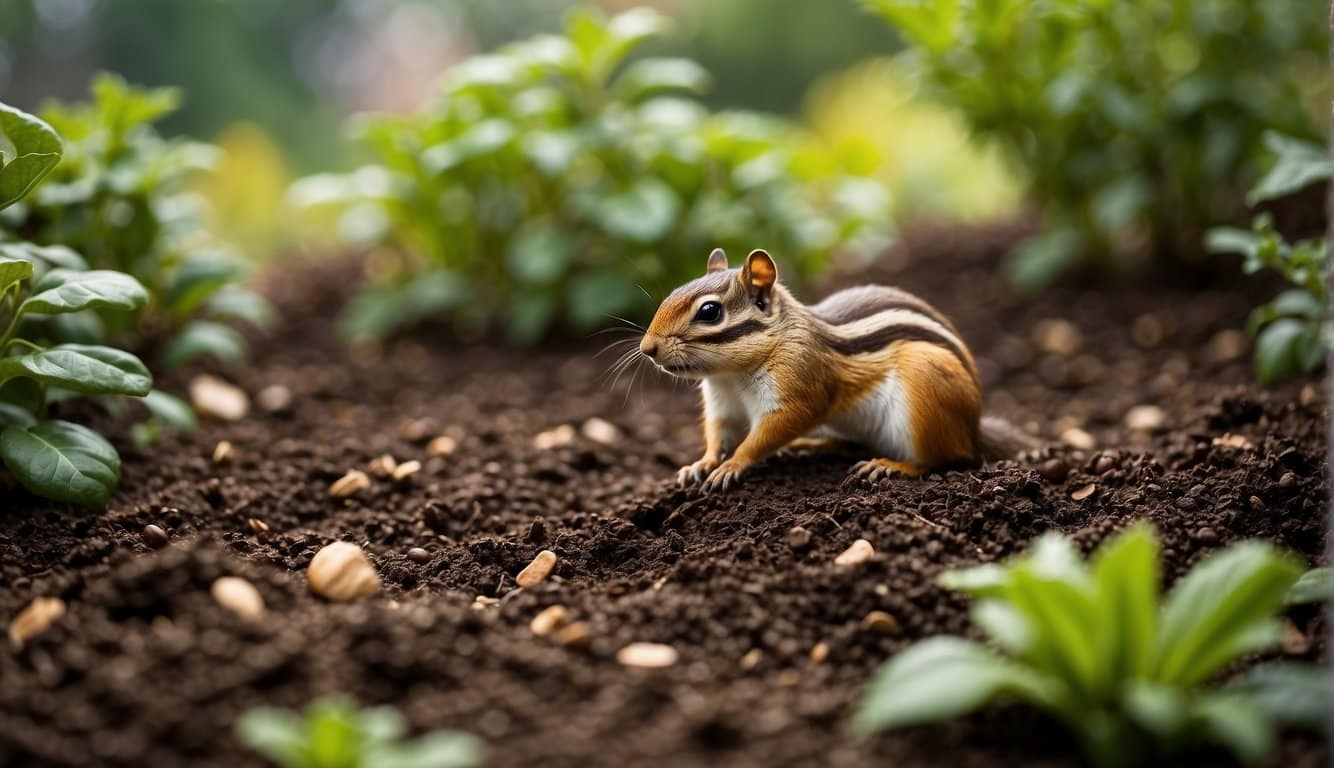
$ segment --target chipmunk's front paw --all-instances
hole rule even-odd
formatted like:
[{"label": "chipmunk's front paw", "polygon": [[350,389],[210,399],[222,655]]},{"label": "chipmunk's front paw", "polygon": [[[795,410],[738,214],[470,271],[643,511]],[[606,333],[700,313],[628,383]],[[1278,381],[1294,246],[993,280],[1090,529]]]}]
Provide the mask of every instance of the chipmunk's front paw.
[{"label": "chipmunk's front paw", "polygon": [[738,484],[741,475],[748,469],[749,465],[730,458],[718,466],[703,483],[702,490],[706,494],[715,491],[725,491]]},{"label": "chipmunk's front paw", "polygon": [[855,465],[848,477],[849,482],[855,479],[872,484],[882,484],[897,476],[919,477],[926,473],[926,468],[916,464],[881,458],[859,462]]},{"label": "chipmunk's front paw", "polygon": [[678,470],[677,481],[681,487],[699,486],[720,463],[718,460],[706,457]]}]

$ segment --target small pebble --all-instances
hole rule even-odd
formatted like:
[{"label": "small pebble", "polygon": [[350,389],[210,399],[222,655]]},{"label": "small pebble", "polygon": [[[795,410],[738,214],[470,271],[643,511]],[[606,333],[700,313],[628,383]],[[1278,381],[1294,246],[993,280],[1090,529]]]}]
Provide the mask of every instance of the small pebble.
[{"label": "small pebble", "polygon": [[222,421],[239,421],[248,414],[249,400],[244,391],[219,378],[206,374],[195,377],[188,386],[191,402],[200,415]]},{"label": "small pebble", "polygon": [[800,526],[795,526],[788,531],[787,538],[787,543],[790,549],[797,552],[803,551],[810,546],[812,539],[812,535],[810,531]]},{"label": "small pebble", "polygon": [[1291,472],[1285,472],[1280,478],[1278,483],[1279,487],[1286,488],[1291,488],[1297,484],[1297,479],[1295,474]]},{"label": "small pebble", "polygon": [[750,671],[757,667],[763,658],[763,652],[758,648],[751,648],[740,660],[739,665],[743,671]]},{"label": "small pebble", "polygon": [[224,440],[217,443],[212,454],[212,461],[216,464],[222,464],[230,462],[234,457],[234,445],[228,441]]},{"label": "small pebble", "polygon": [[876,610],[868,613],[861,622],[863,627],[879,634],[886,636],[896,635],[902,630],[899,622],[891,615],[883,611]]},{"label": "small pebble", "polygon": [[1235,450],[1249,451],[1253,450],[1256,446],[1243,436],[1230,433],[1225,434],[1212,440],[1212,446]]},{"label": "small pebble", "polygon": [[1301,389],[1299,393],[1299,403],[1306,408],[1320,403],[1320,392],[1314,385],[1306,384]]},{"label": "small pebble", "polygon": [[1059,318],[1042,320],[1033,329],[1033,339],[1036,345],[1045,352],[1067,357],[1075,355],[1081,348],[1083,341],[1082,334],[1078,328],[1068,321]]},{"label": "small pebble", "polygon": [[617,662],[624,666],[639,668],[663,668],[671,666],[678,660],[680,654],[671,646],[657,643],[638,642],[627,645],[619,650],[616,656]]},{"label": "small pebble", "polygon": [[399,436],[406,441],[414,443],[421,443],[429,440],[436,431],[436,423],[428,418],[409,419],[401,423],[399,429]]},{"label": "small pebble", "polygon": [[222,577],[213,582],[210,592],[215,601],[241,618],[253,621],[257,621],[263,618],[265,611],[264,601],[255,587],[247,580],[237,577]]},{"label": "small pebble", "polygon": [[413,547],[408,550],[406,554],[407,558],[411,561],[420,564],[429,562],[431,559],[431,555],[426,549],[419,547]]},{"label": "small pebble", "polygon": [[256,401],[260,408],[269,413],[281,413],[290,409],[293,402],[293,395],[290,389],[281,385],[271,385],[261,390],[256,396]]},{"label": "small pebble", "polygon": [[530,629],[537,637],[544,637],[551,634],[565,624],[569,616],[567,609],[562,605],[551,605],[540,612],[530,621]]},{"label": "small pebble", "polygon": [[169,541],[168,535],[164,529],[155,524],[146,524],[142,531],[142,538],[145,544],[155,549],[159,549],[167,545]]},{"label": "small pebble", "polygon": [[819,642],[809,650],[809,657],[812,663],[817,664],[823,663],[828,658],[830,648],[827,642]]},{"label": "small pebble", "polygon": [[1091,450],[1096,446],[1096,442],[1092,435],[1084,430],[1079,428],[1070,428],[1061,433],[1060,440],[1071,447],[1081,450]]},{"label": "small pebble", "polygon": [[543,550],[514,578],[519,587],[531,587],[545,580],[552,573],[557,561],[557,556],[551,550]]},{"label": "small pebble", "polygon": [[869,560],[874,554],[874,548],[868,540],[863,538],[857,540],[846,550],[835,558],[834,563],[841,566],[848,566],[863,563]]},{"label": "small pebble", "polygon": [[572,648],[582,648],[587,647],[591,639],[591,630],[585,622],[577,621],[571,623],[557,631],[554,637],[555,641],[563,647]]},{"label": "small pebble", "polygon": [[1127,428],[1133,431],[1152,431],[1162,427],[1166,418],[1165,412],[1156,405],[1139,405],[1129,409],[1124,418],[1124,422]]},{"label": "small pebble", "polygon": [[268,532],[270,529],[267,523],[260,519],[251,517],[253,518],[248,518],[247,523],[252,531],[257,534]]},{"label": "small pebble", "polygon": [[1235,329],[1228,329],[1215,334],[1206,345],[1206,358],[1215,363],[1227,363],[1241,358],[1246,354],[1250,346],[1250,341],[1246,333]]},{"label": "small pebble", "polygon": [[539,450],[548,450],[570,444],[574,440],[576,433],[572,425],[564,424],[536,435],[533,440],[534,447]]},{"label": "small pebble", "polygon": [[1207,527],[1202,527],[1196,530],[1195,535],[1196,540],[1203,544],[1212,546],[1218,543],[1220,539],[1218,534],[1213,528]]},{"label": "small pebble", "polygon": [[346,602],[376,594],[380,589],[379,576],[360,547],[352,543],[339,541],[329,544],[318,551],[307,568],[307,579],[310,587],[316,594],[332,600]]},{"label": "small pebble", "polygon": [[619,438],[619,431],[615,426],[603,419],[595,417],[585,421],[581,428],[581,432],[585,438],[603,445],[609,445],[616,442]]},{"label": "small pebble", "polygon": [[457,442],[453,437],[447,436],[440,436],[431,440],[427,447],[427,454],[431,457],[438,457],[447,456],[454,453],[457,447]]}]

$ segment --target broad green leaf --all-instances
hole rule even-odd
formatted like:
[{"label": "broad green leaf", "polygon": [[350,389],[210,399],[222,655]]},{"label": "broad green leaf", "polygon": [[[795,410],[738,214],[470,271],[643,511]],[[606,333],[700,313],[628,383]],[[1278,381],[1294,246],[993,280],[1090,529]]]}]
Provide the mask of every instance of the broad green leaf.
[{"label": "broad green leaf", "polygon": [[1206,233],[1205,246],[1210,253],[1234,253],[1253,258],[1265,239],[1260,235],[1248,230],[1232,227],[1216,227],[1209,229]]},{"label": "broad green leaf", "polygon": [[52,420],[40,422],[30,427],[8,426],[0,434],[0,458],[19,481],[31,492],[55,500],[75,503],[93,508],[104,508],[119,479],[120,465],[119,457],[113,446],[101,436],[86,427],[63,421]]},{"label": "broad green leaf", "polygon": [[0,384],[19,376],[31,378],[46,385],[59,387],[83,394],[118,394],[144,397],[151,390],[152,382],[151,374],[139,359],[130,353],[108,347],[72,344],[64,344],[33,353],[0,359]]},{"label": "broad green leaf", "polygon": [[515,343],[521,346],[533,344],[541,338],[552,325],[557,315],[557,301],[554,295],[528,290],[517,295],[511,300],[505,320],[510,339]]},{"label": "broad green leaf", "polygon": [[1100,670],[1097,646],[1100,631],[1098,607],[1091,586],[1052,574],[1043,574],[1030,564],[1015,566],[1010,589],[1006,592],[1010,604],[1021,613],[1034,630],[1030,660],[1046,671],[1059,676],[1073,687],[1092,696],[1101,692],[1105,670]]},{"label": "broad green leaf", "polygon": [[11,259],[0,256],[0,298],[15,284],[23,280],[30,279],[33,275],[33,266],[31,262],[25,260]]},{"label": "broad green leaf", "polygon": [[247,348],[244,338],[232,327],[212,321],[196,320],[187,324],[170,342],[162,353],[161,362],[163,370],[174,370],[207,355],[220,362],[233,362],[245,359]]},{"label": "broad green leaf", "polygon": [[1265,664],[1251,669],[1225,687],[1223,691],[1244,696],[1265,712],[1273,722],[1286,726],[1302,728],[1317,732],[1325,729],[1334,698],[1334,676],[1327,668],[1309,664],[1283,662]]},{"label": "broad green leaf", "polygon": [[1334,568],[1326,566],[1314,568],[1307,571],[1295,582],[1285,595],[1284,604],[1293,605],[1326,602],[1334,598]]},{"label": "broad green leaf", "polygon": [[412,742],[373,750],[366,758],[365,765],[377,768],[469,768],[482,764],[485,752],[482,742],[469,734],[449,732],[432,732]]},{"label": "broad green leaf", "polygon": [[29,427],[35,424],[36,420],[28,409],[13,403],[0,401],[0,428],[12,425],[22,427]]},{"label": "broad green leaf", "polygon": [[1256,763],[1268,754],[1274,741],[1274,729],[1265,712],[1256,702],[1248,697],[1227,693],[1209,693],[1201,696],[1191,704],[1191,717],[1199,722],[1204,732],[1212,740],[1224,745],[1242,762],[1248,764]]},{"label": "broad green leaf", "polygon": [[1189,717],[1189,698],[1186,693],[1174,687],[1156,684],[1141,680],[1135,680],[1128,683],[1119,702],[1128,716],[1144,729],[1165,739],[1173,738],[1183,729]]},{"label": "broad green leaf", "polygon": [[1145,677],[1152,672],[1156,642],[1159,577],[1159,548],[1152,527],[1138,524],[1102,546],[1091,561],[1098,592],[1097,606],[1102,628],[1097,637],[1101,667],[1110,680]]},{"label": "broad green leaf", "polygon": [[1267,641],[1266,627],[1281,606],[1285,594],[1301,574],[1300,566],[1264,542],[1248,540],[1209,556],[1190,571],[1174,588],[1161,613],[1157,643],[1158,662],[1155,679],[1166,683],[1187,686],[1202,683],[1239,655],[1259,650]]},{"label": "broad green leaf", "polygon": [[260,329],[270,328],[277,320],[277,311],[269,300],[252,290],[234,285],[229,285],[224,287],[210,297],[207,303],[207,314],[216,319],[242,321]]},{"label": "broad green leaf", "polygon": [[237,736],[244,744],[281,766],[304,766],[306,739],[303,722],[299,716],[287,710],[268,707],[252,709],[242,714],[235,724]]},{"label": "broad green leaf", "polygon": [[1263,384],[1268,385],[1284,377],[1294,374],[1300,370],[1299,359],[1302,341],[1306,333],[1306,324],[1301,321],[1290,318],[1281,318],[1267,325],[1257,337],[1254,353],[1254,363],[1257,374]]},{"label": "broad green leaf", "polygon": [[582,330],[602,325],[613,315],[622,314],[634,306],[644,296],[622,268],[604,268],[580,273],[571,280],[567,291],[566,302],[568,318],[575,329]]},{"label": "broad green leaf", "polygon": [[574,242],[557,227],[545,221],[537,220],[526,225],[511,241],[506,254],[508,267],[511,274],[523,283],[544,284],[555,280],[564,274],[575,255]]},{"label": "broad green leaf", "polygon": [[1311,184],[1329,179],[1334,171],[1334,163],[1330,160],[1328,147],[1312,142],[1307,142],[1270,131],[1265,134],[1265,142],[1268,148],[1277,155],[1277,161],[1271,170],[1248,192],[1247,203],[1252,205],[1293,193]]},{"label": "broad green leaf", "polygon": [[175,271],[163,293],[162,303],[177,318],[190,317],[213,294],[238,278],[241,272],[241,266],[233,260],[217,255],[202,255],[187,260]]},{"label": "broad green leaf", "polygon": [[197,428],[197,418],[193,409],[182,399],[158,389],[152,389],[141,401],[155,419],[185,434],[194,434]]},{"label": "broad green leaf", "polygon": [[674,225],[680,210],[680,200],[670,187],[658,180],[646,178],[639,181],[625,191],[604,197],[598,204],[597,213],[600,225],[609,235],[638,243],[653,243],[664,237]]},{"label": "broad green leaf", "polygon": [[381,338],[431,316],[442,313],[454,307],[468,296],[468,282],[455,274],[447,272],[437,272],[420,277],[405,285],[375,287],[362,292],[350,301],[339,318],[339,332],[345,338],[369,337]]},{"label": "broad green leaf", "polygon": [[357,726],[365,743],[373,744],[391,743],[403,736],[407,729],[407,725],[402,716],[392,707],[383,706],[362,710],[357,715]]},{"label": "broad green leaf", "polygon": [[66,269],[78,271],[86,270],[89,266],[80,255],[68,247],[60,245],[40,246],[26,242],[0,243],[0,257],[31,262],[34,269],[34,276],[39,278],[52,269]]},{"label": "broad green leaf", "polygon": [[975,597],[997,597],[1003,595],[1010,582],[1010,571],[1006,566],[995,563],[986,563],[975,567],[951,570],[941,574],[937,582],[949,589],[965,592]]},{"label": "broad green leaf", "polygon": [[984,598],[975,602],[970,613],[973,622],[985,631],[994,642],[1013,657],[1026,659],[1032,655],[1036,640],[1034,628],[1022,612],[1003,599],[992,599]]},{"label": "broad green leaf", "polygon": [[979,644],[955,637],[936,637],[921,642],[894,657],[876,673],[854,716],[854,728],[863,733],[884,729],[946,720],[975,711],[1004,695],[1012,695],[1041,707],[1053,707],[1056,698],[1050,690],[1053,684],[1026,668],[1000,658]]},{"label": "broad green leaf", "polygon": [[148,292],[136,279],[127,274],[110,270],[75,271],[64,269],[57,269],[46,273],[37,284],[34,292],[20,307],[20,314],[53,315],[95,309],[109,309],[131,311],[142,308],[148,301]]},{"label": "broad green leaf", "polygon": [[1015,248],[1007,259],[1004,271],[1017,288],[1026,291],[1035,291],[1045,287],[1079,263],[1082,257],[1083,240],[1077,232],[1067,229],[1055,229],[1028,239]]},{"label": "broad green leaf", "polygon": [[47,317],[43,322],[42,327],[44,331],[49,331],[52,337],[66,343],[71,343],[101,345],[107,343],[108,335],[106,324],[96,310],[66,313]]},{"label": "broad green leaf", "polygon": [[34,116],[0,102],[0,130],[13,146],[16,154],[13,158],[3,157],[0,152],[0,209],[4,209],[26,196],[38,182],[60,162],[63,150],[60,138],[47,123]]},{"label": "broad green leaf", "polygon": [[679,58],[649,58],[633,62],[618,76],[613,87],[619,97],[631,102],[640,101],[650,96],[665,92],[682,91],[701,95],[708,87],[710,80],[707,70],[692,60]]}]

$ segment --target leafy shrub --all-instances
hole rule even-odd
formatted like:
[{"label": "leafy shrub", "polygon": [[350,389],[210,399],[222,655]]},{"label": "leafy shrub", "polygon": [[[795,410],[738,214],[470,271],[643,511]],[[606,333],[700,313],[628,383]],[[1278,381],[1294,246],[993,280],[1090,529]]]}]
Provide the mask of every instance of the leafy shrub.
[{"label": "leafy shrub", "polygon": [[708,74],[689,60],[644,58],[625,63],[636,47],[665,31],[665,19],[643,7],[606,20],[586,8],[570,13],[562,36],[540,36],[464,62],[447,74],[444,99],[417,116],[363,118],[357,132],[382,161],[344,177],[319,176],[298,182],[292,196],[300,204],[336,203],[347,207],[342,227],[361,242],[392,242],[399,254],[374,261],[375,285],[350,304],[343,327],[351,335],[383,335],[433,313],[448,313],[465,334],[501,325],[515,341],[532,341],[557,324],[579,331],[604,322],[609,315],[652,311],[645,290],[663,291],[697,275],[702,257],[714,246],[744,251],[760,244],[783,255],[797,276],[812,274],[839,248],[868,249],[883,245],[889,203],[881,186],[859,175],[858,160],[800,147],[803,137],[782,119],[741,112],[710,113],[691,97],[706,86]]},{"label": "leafy shrub", "polygon": [[1046,218],[1046,232],[1020,246],[1011,260],[1012,274],[1021,285],[1037,287],[1084,258],[1107,267],[1126,267],[1148,251],[1160,259],[1199,260],[1201,237],[1208,226],[1235,220],[1243,210],[1240,189],[1257,175],[1262,133],[1267,129],[1313,139],[1319,136],[1313,115],[1325,113],[1329,94],[1307,102],[1324,105],[1310,111],[1303,106],[1303,89],[1325,82],[1326,18],[1321,5],[1298,0],[1129,0],[982,1],[862,0],[863,4],[886,20],[912,45],[911,54],[935,97],[959,109],[976,132],[998,141],[1031,177],[1030,191]]},{"label": "leafy shrub", "polygon": [[[1244,542],[1205,558],[1183,578],[1159,606],[1159,545],[1151,528],[1140,524],[1103,545],[1087,565],[1061,534],[1044,535],[1024,556],[1005,564],[990,564],[945,574],[940,583],[976,597],[971,617],[1001,651],[959,637],[937,637],[920,642],[889,661],[872,681],[855,719],[863,732],[942,720],[966,714],[1003,697],[1021,700],[1049,713],[1075,732],[1094,763],[1106,766],[1145,764],[1149,759],[1203,742],[1218,742],[1247,762],[1263,757],[1272,742],[1274,723],[1301,723],[1322,718],[1330,685],[1327,676],[1308,669],[1305,676],[1318,682],[1283,691],[1282,684],[1295,676],[1283,664],[1221,688],[1206,685],[1238,659],[1277,645],[1282,628],[1276,614],[1302,569],[1262,541]],[[1316,705],[1315,713],[1292,706],[1301,698]]]},{"label": "leafy shrub", "polygon": [[[1243,268],[1249,275],[1267,268],[1275,270],[1295,286],[1253,311],[1248,321],[1248,331],[1257,337],[1253,363],[1259,377],[1266,385],[1288,376],[1315,371],[1324,363],[1327,352],[1334,343],[1334,329],[1325,321],[1326,297],[1327,242],[1323,237],[1288,243],[1274,227],[1271,215],[1262,213],[1256,217],[1250,231],[1224,227],[1210,229],[1207,239],[1208,250],[1221,253],[1239,253],[1244,257]],[[1248,203],[1259,204],[1289,195],[1315,183],[1328,182],[1334,169],[1324,147],[1270,132],[1265,141],[1277,158],[1275,165],[1248,194]]]},{"label": "leafy shrub", "polygon": [[207,144],[161,138],[151,125],[177,108],[180,94],[172,89],[136,90],[114,75],[101,75],[93,82],[91,102],[78,105],[51,104],[40,115],[66,140],[65,159],[31,197],[0,215],[0,238],[67,246],[83,256],[92,267],[126,272],[148,289],[149,299],[137,312],[84,312],[64,317],[57,327],[63,339],[88,343],[128,342],[152,351],[155,370],[171,369],[206,354],[228,362],[245,355],[245,342],[227,322],[238,320],[267,324],[273,310],[259,296],[234,284],[242,275],[242,266],[210,239],[200,223],[199,198],[186,192],[187,181],[214,162],[216,150]]},{"label": "leafy shrub", "polygon": [[[46,418],[50,401],[76,395],[141,397],[149,394],[153,379],[144,364],[132,354],[108,346],[60,342],[49,337],[55,322],[77,313],[95,311],[130,313],[140,310],[148,300],[147,290],[130,275],[110,270],[89,270],[80,255],[63,246],[40,247],[26,242],[0,242],[0,459],[15,477],[33,493],[94,507],[104,507],[119,478],[119,457],[113,446],[96,432],[71,422]],[[62,144],[55,130],[37,118],[0,103],[0,127],[15,151],[11,159],[0,152],[0,208],[16,203],[61,160]]]},{"label": "leafy shrub", "polygon": [[246,744],[283,768],[467,768],[481,763],[483,751],[480,741],[467,734],[443,731],[432,732],[415,741],[401,742],[406,727],[400,715],[390,707],[359,710],[347,697],[333,696],[310,703],[303,717],[288,710],[269,708],[253,709],[245,713],[236,724],[238,736]]}]

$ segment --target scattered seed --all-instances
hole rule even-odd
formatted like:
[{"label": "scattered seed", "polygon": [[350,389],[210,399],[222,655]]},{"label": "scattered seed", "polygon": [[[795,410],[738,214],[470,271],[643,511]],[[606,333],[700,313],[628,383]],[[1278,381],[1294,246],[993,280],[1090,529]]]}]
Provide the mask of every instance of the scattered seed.
[{"label": "scattered seed", "polygon": [[270,529],[267,523],[260,519],[251,517],[253,518],[248,518],[247,522],[252,531],[257,534],[268,532]]},{"label": "scattered seed", "polygon": [[348,542],[339,541],[328,545],[318,551],[307,568],[307,578],[312,591],[328,599],[345,602],[372,595],[380,590],[380,581],[377,573],[359,546]]},{"label": "scattered seed", "polygon": [[1081,349],[1083,341],[1081,332],[1077,327],[1068,321],[1061,319],[1047,319],[1041,321],[1034,327],[1033,338],[1036,345],[1045,352],[1068,357],[1073,356]]},{"label": "scattered seed", "polygon": [[393,479],[398,482],[403,482],[419,472],[422,468],[421,462],[416,460],[411,460],[398,465],[392,472]]},{"label": "scattered seed", "polygon": [[591,631],[587,623],[580,621],[575,621],[558,630],[554,637],[555,641],[563,647],[572,648],[582,648],[587,647],[591,639]]},{"label": "scattered seed", "polygon": [[194,377],[189,386],[190,399],[196,410],[203,416],[224,421],[239,421],[247,415],[249,408],[249,400],[245,392],[229,383],[211,375],[204,374]]},{"label": "scattered seed", "polygon": [[499,599],[493,597],[482,595],[477,595],[474,600],[472,607],[475,610],[481,610],[499,605],[500,601]]},{"label": "scattered seed", "polygon": [[902,630],[899,622],[891,615],[883,611],[876,610],[868,613],[861,622],[863,627],[879,634],[886,636],[896,635]]},{"label": "scattered seed", "polygon": [[853,543],[849,548],[836,557],[834,561],[836,565],[845,566],[855,565],[868,561],[874,554],[874,549],[870,542],[864,538],[860,538]]},{"label": "scattered seed", "polygon": [[371,474],[381,478],[390,477],[395,471],[399,465],[395,458],[389,454],[384,454],[375,458],[370,462],[369,467]]},{"label": "scattered seed", "polygon": [[1215,363],[1225,363],[1240,359],[1245,356],[1251,344],[1246,333],[1233,329],[1228,329],[1215,334],[1206,345],[1206,358]]},{"label": "scattered seed", "polygon": [[457,447],[457,442],[453,437],[447,436],[440,436],[431,440],[427,447],[428,456],[433,457],[438,457],[447,456],[453,453]]},{"label": "scattered seed", "polygon": [[1165,412],[1160,407],[1153,405],[1139,405],[1129,409],[1124,418],[1124,422],[1127,428],[1133,431],[1152,431],[1162,427],[1166,418]]},{"label": "scattered seed", "polygon": [[1256,446],[1243,436],[1230,433],[1226,433],[1219,437],[1215,437],[1212,442],[1212,446],[1238,450],[1249,451],[1253,450]]},{"label": "scattered seed", "polygon": [[573,425],[564,424],[538,434],[534,437],[533,446],[539,450],[548,450],[567,445],[572,442],[576,434]]},{"label": "scattered seed", "polygon": [[1091,434],[1082,429],[1076,427],[1065,430],[1060,437],[1061,441],[1067,445],[1080,450],[1093,450],[1097,443]]},{"label": "scattered seed", "polygon": [[330,486],[329,495],[336,498],[347,498],[369,488],[371,484],[369,477],[359,470],[350,470]]},{"label": "scattered seed", "polygon": [[1096,484],[1090,483],[1071,493],[1071,498],[1075,501],[1083,501],[1092,495],[1096,489]]},{"label": "scattered seed", "polygon": [[219,464],[229,463],[234,457],[234,445],[228,441],[224,440],[217,443],[212,454],[212,463]]},{"label": "scattered seed", "polygon": [[428,418],[406,420],[399,426],[399,434],[402,439],[415,443],[420,443],[429,440],[436,431],[437,427],[433,420]]},{"label": "scattered seed", "polygon": [[1063,482],[1069,473],[1069,468],[1067,464],[1063,459],[1057,458],[1052,458],[1040,464],[1037,470],[1038,474],[1050,483],[1059,483]]},{"label": "scattered seed", "polygon": [[261,390],[256,396],[256,401],[262,410],[271,413],[280,413],[290,409],[293,402],[293,394],[288,387],[280,385],[270,385]]},{"label": "scattered seed", "polygon": [[1106,473],[1116,467],[1118,462],[1114,455],[1105,453],[1098,456],[1093,466],[1093,470],[1094,474],[1101,475]]},{"label": "scattered seed", "polygon": [[593,417],[584,422],[581,428],[582,435],[592,441],[605,445],[609,445],[616,442],[619,438],[619,430],[613,425],[604,419]]},{"label": "scattered seed", "polygon": [[157,525],[153,524],[146,524],[142,531],[142,540],[149,546],[156,549],[166,546],[169,541],[168,535],[164,529]]},{"label": "scattered seed", "polygon": [[544,637],[551,634],[565,624],[569,616],[567,609],[562,605],[557,604],[549,606],[534,616],[530,623],[530,629],[537,637]]},{"label": "scattered seed", "polygon": [[531,587],[545,580],[551,573],[557,561],[555,553],[549,550],[542,550],[529,565],[524,568],[515,578],[516,583],[521,587]]},{"label": "scattered seed", "polygon": [[8,629],[9,640],[12,648],[17,651],[31,639],[45,631],[66,612],[66,605],[62,599],[51,597],[38,597],[33,600],[11,620]]},{"label": "scattered seed", "polygon": [[413,547],[407,551],[406,556],[410,561],[421,564],[429,562],[431,558],[429,551],[420,547]]},{"label": "scattered seed", "polygon": [[1299,393],[1299,403],[1304,407],[1309,407],[1318,404],[1320,400],[1320,393],[1317,387],[1310,384],[1306,384],[1301,389]]},{"label": "scattered seed", "polygon": [[237,577],[223,577],[214,581],[210,590],[212,597],[221,605],[244,619],[257,621],[263,618],[265,611],[264,601],[255,587],[245,579]]},{"label": "scattered seed", "polygon": [[811,545],[812,535],[810,531],[800,526],[795,526],[788,531],[787,538],[787,543],[790,549],[795,552],[799,552],[808,548]]},{"label": "scattered seed", "polygon": [[817,664],[823,663],[828,658],[830,648],[827,642],[819,642],[809,650],[809,657],[812,663]]},{"label": "scattered seed", "polygon": [[678,660],[679,654],[672,646],[658,643],[636,642],[625,646],[619,650],[615,658],[623,666],[639,668],[663,668],[671,666]]},{"label": "scattered seed", "polygon": [[753,648],[741,657],[739,664],[743,671],[750,671],[757,667],[763,658],[763,652],[758,648]]}]

